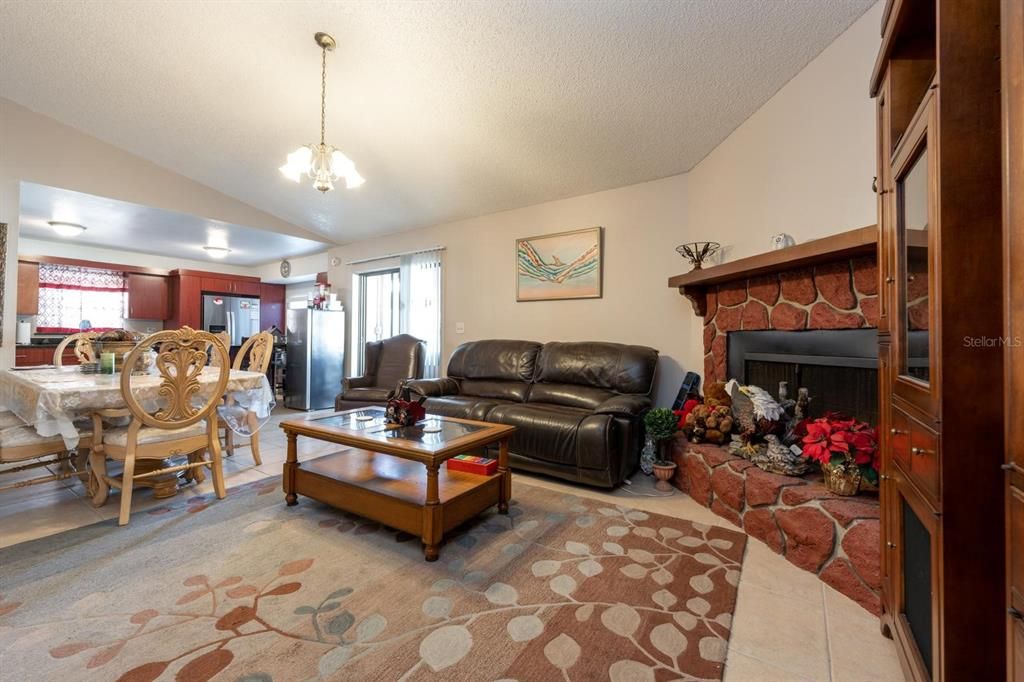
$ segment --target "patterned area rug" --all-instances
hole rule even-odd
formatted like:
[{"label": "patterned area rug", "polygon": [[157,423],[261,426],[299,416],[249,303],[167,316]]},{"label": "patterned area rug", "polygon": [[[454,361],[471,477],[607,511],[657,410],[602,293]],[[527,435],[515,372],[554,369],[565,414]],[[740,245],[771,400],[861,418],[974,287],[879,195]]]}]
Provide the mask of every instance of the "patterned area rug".
[{"label": "patterned area rug", "polygon": [[516,482],[510,515],[485,514],[443,546],[439,562],[425,563],[418,539],[342,513],[305,498],[294,508],[285,507],[278,478],[234,488],[223,502],[198,498],[133,516],[130,527],[118,530],[111,521],[0,550],[0,678],[66,680],[208,680],[285,681],[321,678],[353,680],[628,680],[721,679],[746,538],[742,533],[557,493]]}]

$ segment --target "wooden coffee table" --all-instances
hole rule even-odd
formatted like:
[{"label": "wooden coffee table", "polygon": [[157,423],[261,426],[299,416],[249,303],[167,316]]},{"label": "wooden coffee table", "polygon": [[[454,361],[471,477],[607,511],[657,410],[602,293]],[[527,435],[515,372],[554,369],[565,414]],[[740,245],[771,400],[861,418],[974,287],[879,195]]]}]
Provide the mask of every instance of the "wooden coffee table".
[{"label": "wooden coffee table", "polygon": [[[499,513],[507,513],[511,492],[511,476],[508,466],[508,441],[516,427],[430,415],[414,427],[400,427],[386,424],[383,408],[371,407],[284,421],[280,424],[288,439],[287,459],[284,465],[283,486],[288,506],[297,504],[299,494],[422,537],[426,561],[436,561],[444,534],[496,503]],[[444,462],[453,456],[478,451],[494,442],[499,444],[498,470],[490,476],[448,470]],[[296,443],[299,436],[344,445],[349,449],[299,462]]]}]

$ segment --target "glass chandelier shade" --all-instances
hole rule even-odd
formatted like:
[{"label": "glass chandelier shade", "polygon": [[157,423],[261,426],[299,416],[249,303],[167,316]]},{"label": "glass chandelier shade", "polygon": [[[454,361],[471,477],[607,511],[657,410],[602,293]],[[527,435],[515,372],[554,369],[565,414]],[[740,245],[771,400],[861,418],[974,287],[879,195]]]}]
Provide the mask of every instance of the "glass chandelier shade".
[{"label": "glass chandelier shade", "polygon": [[332,146],[322,143],[303,146],[288,155],[286,163],[279,169],[285,177],[297,183],[301,181],[303,175],[312,179],[315,188],[323,193],[334,189],[334,182],[344,179],[346,188],[351,189],[361,186],[366,180],[356,170],[354,162]]},{"label": "glass chandelier shade", "polygon": [[335,182],[344,179],[346,188],[351,189],[361,186],[366,180],[356,170],[354,162],[334,147],[325,143],[326,95],[326,51],[333,51],[336,45],[334,39],[326,33],[319,32],[313,37],[322,50],[321,110],[321,136],[319,144],[308,144],[287,155],[286,163],[278,169],[285,177],[297,183],[305,176],[313,180],[314,188],[325,193],[333,189]]}]

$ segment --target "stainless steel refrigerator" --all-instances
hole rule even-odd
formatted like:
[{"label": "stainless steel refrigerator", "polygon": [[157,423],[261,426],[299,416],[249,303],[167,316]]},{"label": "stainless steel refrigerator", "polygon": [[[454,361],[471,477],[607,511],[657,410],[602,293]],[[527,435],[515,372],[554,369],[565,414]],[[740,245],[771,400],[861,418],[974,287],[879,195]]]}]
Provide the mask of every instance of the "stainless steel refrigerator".
[{"label": "stainless steel refrigerator", "polygon": [[286,310],[287,352],[285,382],[285,406],[292,409],[313,410],[333,407],[336,395],[340,392],[343,373],[345,341],[345,311],[318,310],[303,308]]},{"label": "stainless steel refrigerator", "polygon": [[232,346],[240,346],[246,338],[254,335],[260,331],[260,300],[256,298],[205,294],[202,298],[202,321],[203,329],[215,333],[225,331],[229,334]]}]

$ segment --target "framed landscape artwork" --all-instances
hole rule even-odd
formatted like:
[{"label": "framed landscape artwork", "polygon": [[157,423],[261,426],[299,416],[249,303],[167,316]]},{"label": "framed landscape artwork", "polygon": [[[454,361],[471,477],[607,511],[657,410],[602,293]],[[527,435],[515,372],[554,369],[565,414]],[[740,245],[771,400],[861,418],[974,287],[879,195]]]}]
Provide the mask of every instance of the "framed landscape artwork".
[{"label": "framed landscape artwork", "polygon": [[516,301],[534,301],[591,298],[600,298],[602,293],[603,249],[603,227],[593,227],[584,229],[520,239],[516,240],[517,275]]}]

